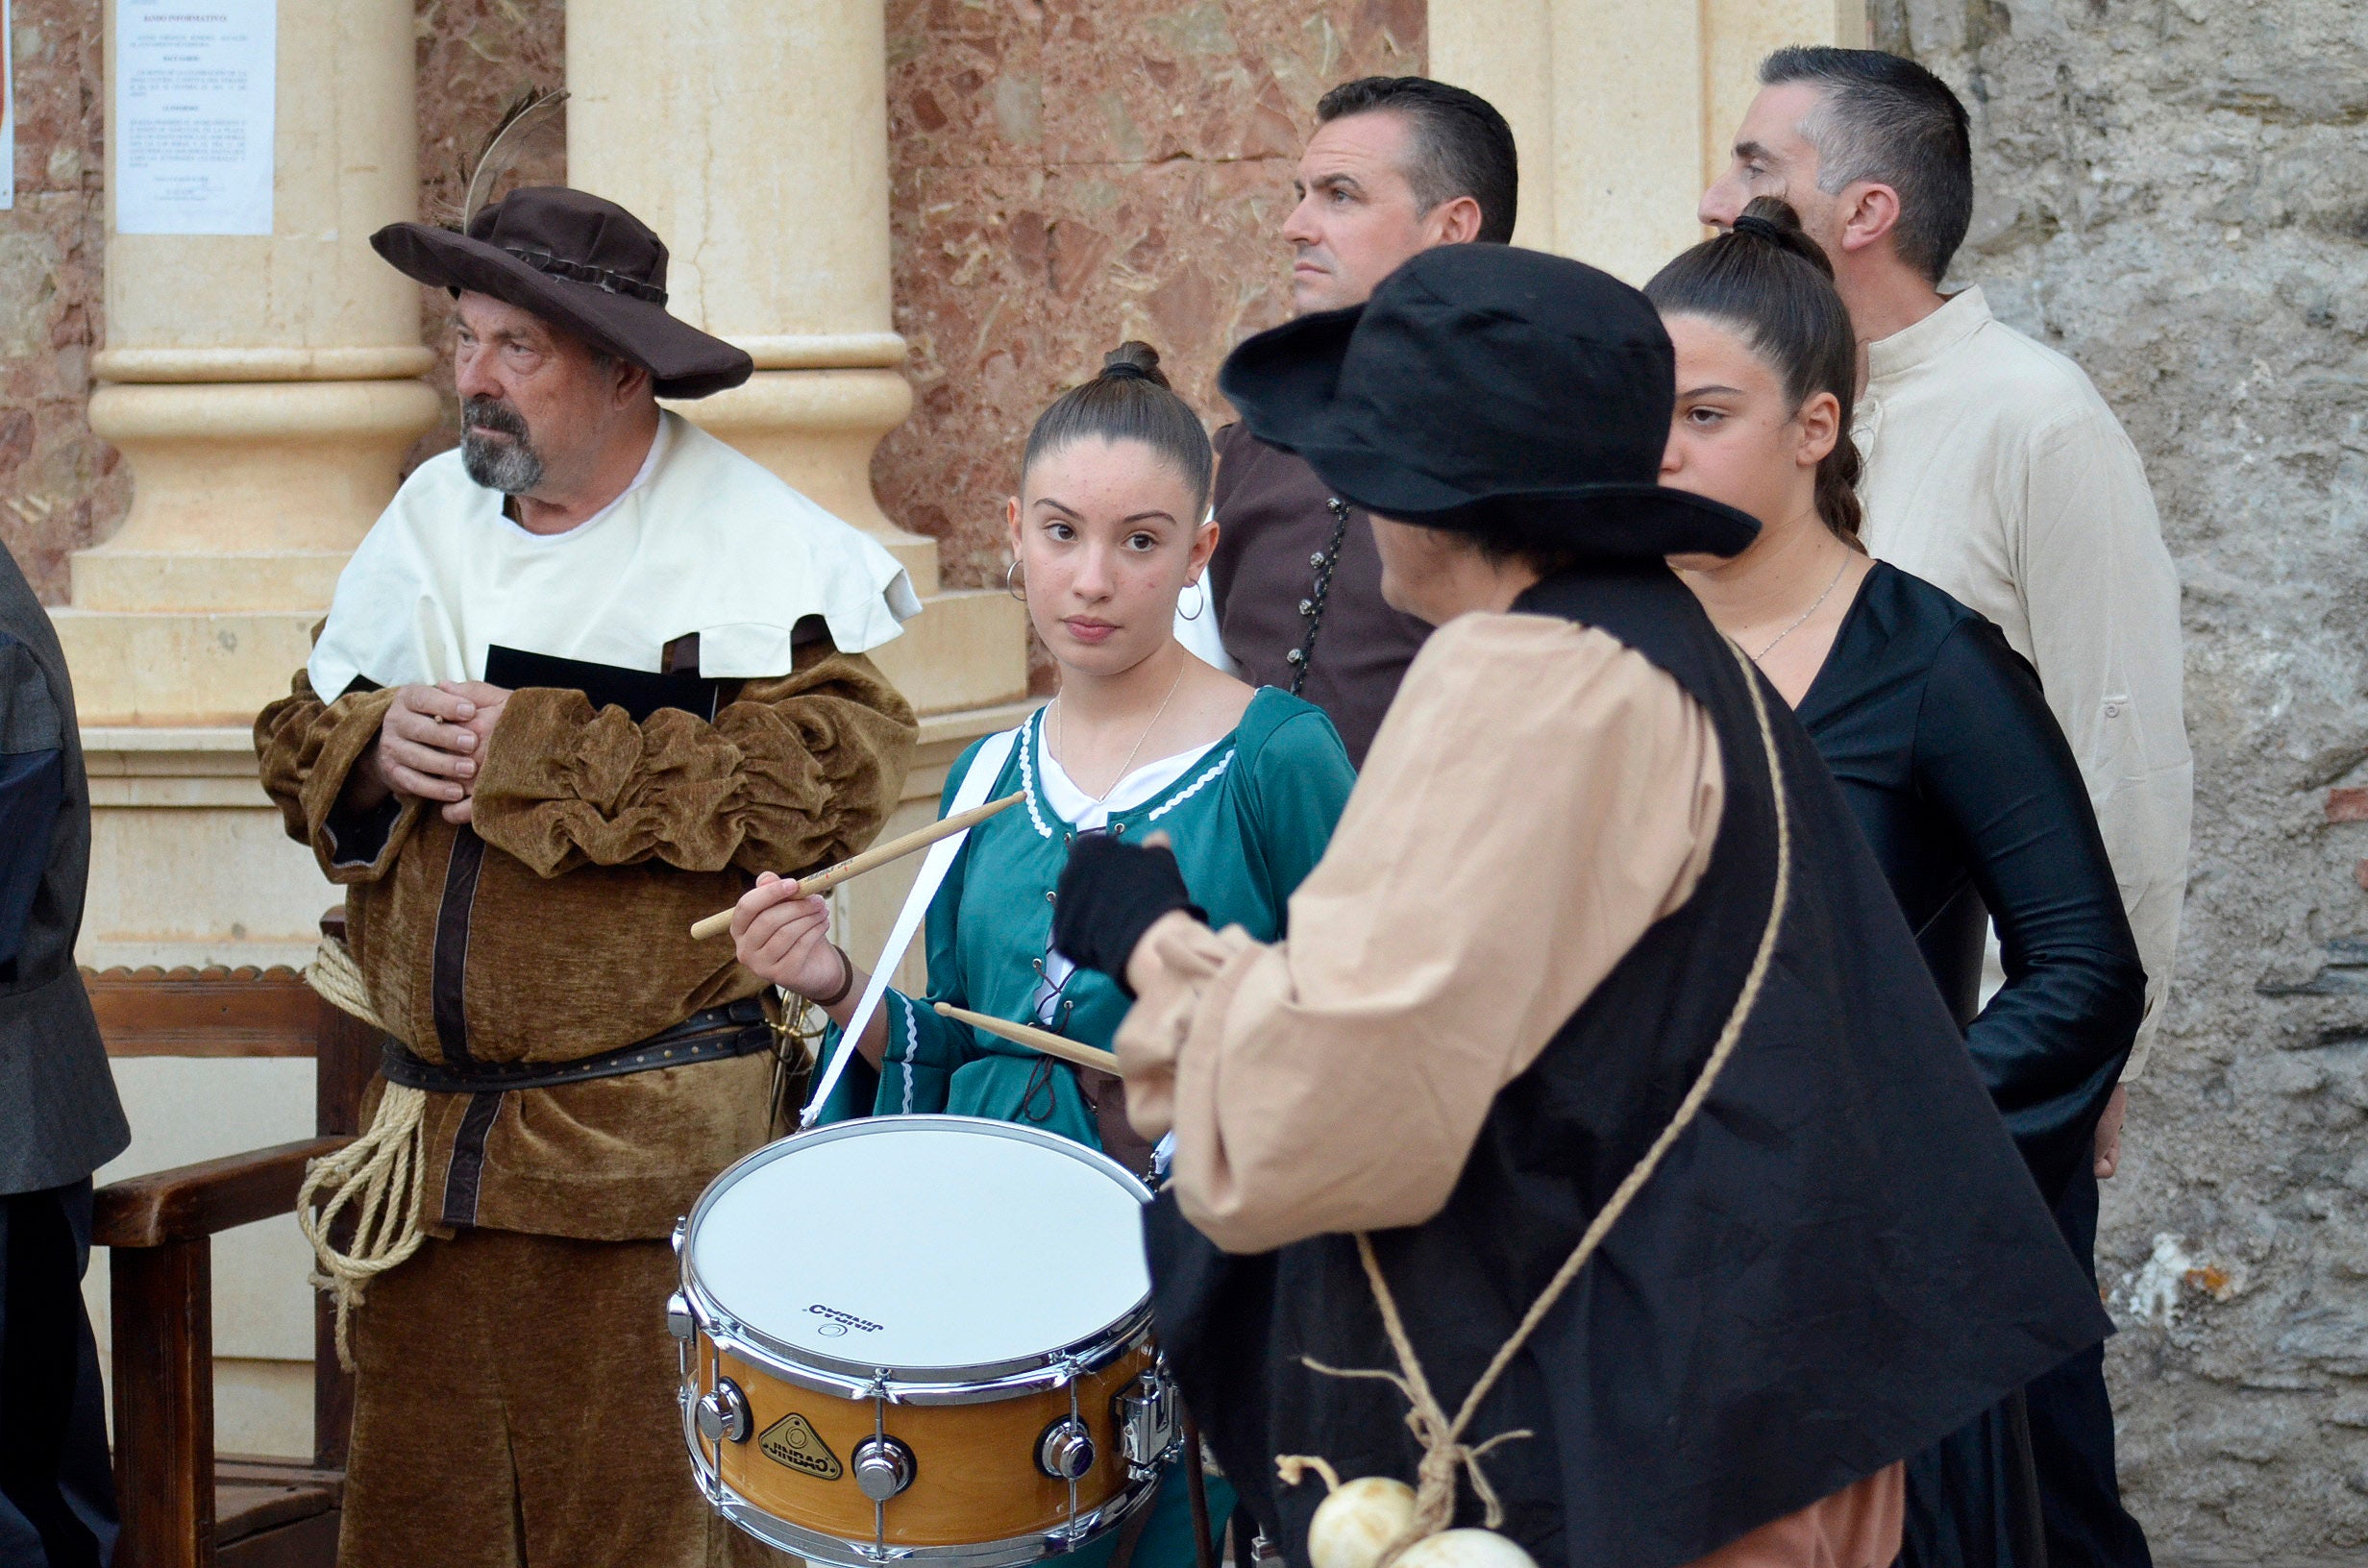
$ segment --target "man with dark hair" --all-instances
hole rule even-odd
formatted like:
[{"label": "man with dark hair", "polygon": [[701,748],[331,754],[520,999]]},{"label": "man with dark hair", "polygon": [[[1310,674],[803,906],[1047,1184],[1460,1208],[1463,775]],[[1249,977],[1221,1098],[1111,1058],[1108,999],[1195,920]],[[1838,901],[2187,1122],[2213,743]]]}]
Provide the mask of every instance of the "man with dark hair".
[{"label": "man with dark hair", "polygon": [[[1363,514],[1334,495],[1301,458],[1268,446],[1235,424],[1220,430],[1213,507],[1221,531],[1208,578],[1220,648],[1212,647],[1196,613],[1178,628],[1189,648],[1238,667],[1246,678],[1288,689],[1325,709],[1359,764],[1404,672],[1430,628],[1382,601],[1378,559]],[[1300,314],[1357,306],[1406,258],[1440,244],[1510,241],[1517,212],[1517,162],[1510,127],[1491,104],[1467,90],[1426,79],[1370,77],[1340,85],[1324,95],[1295,179],[1300,199],[1281,231],[1294,252],[1292,297]]]},{"label": "man with dark hair", "polygon": [[[1875,51],[1802,47],[1780,50],[1762,63],[1760,90],[1737,134],[1732,166],[1703,197],[1703,221],[1727,226],[1755,196],[1786,199],[1829,257],[1865,357],[1854,434],[1864,454],[1865,540],[1875,554],[1936,584],[1991,620],[2038,672],[2050,705],[2079,759],[2148,974],[2148,1010],[2122,1081],[2142,1072],[2175,959],[2188,845],[2193,768],[2183,723],[2180,590],[2139,457],[2112,412],[2076,363],[1993,319],[1979,286],[1945,295],[1939,285],[1968,227],[1973,202],[1968,113],[1949,87],[1916,62]],[[2030,1388],[2029,1410],[2050,1562],[2060,1568],[2148,1563],[2144,1534],[2120,1505],[2101,1347],[2090,1348]],[[2093,1164],[2079,1174],[2056,1214],[2077,1254],[2092,1265],[2099,1179],[2116,1168],[2125,1094],[2117,1090],[2099,1124]]]}]

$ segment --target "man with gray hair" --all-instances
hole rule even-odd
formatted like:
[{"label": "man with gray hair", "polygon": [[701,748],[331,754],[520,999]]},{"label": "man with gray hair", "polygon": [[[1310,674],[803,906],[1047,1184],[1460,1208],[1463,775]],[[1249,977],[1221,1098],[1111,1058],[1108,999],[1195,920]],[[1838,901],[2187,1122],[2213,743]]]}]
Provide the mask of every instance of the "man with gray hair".
[{"label": "man with gray hair", "polygon": [[[1950,88],[1916,62],[1876,51],[1796,46],[1763,61],[1760,90],[1736,136],[1732,165],[1702,199],[1702,220],[1726,227],[1757,196],[1785,199],[1829,256],[1864,357],[1854,434],[1864,455],[1865,541],[1875,555],[1930,580],[1992,621],[2038,672],[2050,705],[2080,762],[2148,975],[2148,1009],[2122,1081],[2141,1074],[2173,970],[2187,856],[2193,770],[2183,721],[2179,587],[2138,453],[2079,366],[1994,319],[1978,286],[1944,295],[1940,284],[1969,225],[1973,201],[1968,114]],[[2101,1348],[2084,1352],[2027,1391],[2048,1560],[2056,1568],[2149,1563],[2143,1533],[2119,1502]],[[2117,1165],[2124,1095],[2118,1089],[2099,1123],[2093,1166],[2082,1170],[2057,1211],[2068,1240],[2092,1267],[2099,1179]]]},{"label": "man with gray hair", "polygon": [[719,1170],[771,1137],[785,1085],[760,980],[688,929],[767,870],[802,870],[860,849],[897,804],[918,728],[908,706],[867,656],[919,608],[904,572],[882,548],[658,401],[701,399],[747,381],[750,355],[669,313],[664,242],[616,203],[563,187],[524,186],[481,208],[461,231],[399,222],[372,236],[382,258],[451,295],[462,444],[413,472],[345,567],[308,661],[256,723],[259,775],[290,832],[345,893],[353,968],[386,1040],[363,1148],[414,1172],[409,1200],[358,1228],[385,1249],[359,1261],[315,1241],[358,1382],[337,1561],[347,1568],[709,1568],[746,1553],[682,1475],[676,1351],[661,1310],[679,1274],[668,1236]]}]

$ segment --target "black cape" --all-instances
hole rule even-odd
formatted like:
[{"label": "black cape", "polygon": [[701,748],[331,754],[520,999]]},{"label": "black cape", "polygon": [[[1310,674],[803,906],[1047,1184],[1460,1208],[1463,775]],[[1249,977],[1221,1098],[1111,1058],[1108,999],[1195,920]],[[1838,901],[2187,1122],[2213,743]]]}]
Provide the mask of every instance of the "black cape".
[{"label": "black cape", "polygon": [[[1531,1429],[1482,1461],[1509,1511],[1505,1527],[1546,1568],[1676,1568],[1919,1450],[2110,1329],[1987,1098],[1880,871],[1809,739],[1763,681],[1793,831],[1791,893],[1767,982],[1713,1097],[1479,1412],[1467,1440]],[[1656,565],[1571,573],[1539,585],[1517,607],[1594,625],[1653,660],[1705,705],[1718,730],[1727,794],[1717,840],[1695,894],[1647,933],[1493,1107],[1447,1206],[1427,1223],[1373,1237],[1432,1384],[1451,1411],[1603,1203],[1675,1111],[1725,1022],[1763,932],[1775,876],[1774,796],[1745,671],[1675,576]],[[1394,1367],[1350,1238],[1321,1236],[1254,1259],[1220,1255],[1163,1196],[1146,1214],[1160,1335],[1202,1429],[1262,1528],[1299,1566],[1320,1483],[1284,1488],[1272,1474],[1277,1453],[1326,1456],[1344,1475],[1414,1476],[1419,1454],[1389,1384],[1325,1377],[1305,1366]],[[1542,778],[1525,811],[1553,810],[1552,780]],[[1467,1485],[1458,1522],[1479,1522]]]}]

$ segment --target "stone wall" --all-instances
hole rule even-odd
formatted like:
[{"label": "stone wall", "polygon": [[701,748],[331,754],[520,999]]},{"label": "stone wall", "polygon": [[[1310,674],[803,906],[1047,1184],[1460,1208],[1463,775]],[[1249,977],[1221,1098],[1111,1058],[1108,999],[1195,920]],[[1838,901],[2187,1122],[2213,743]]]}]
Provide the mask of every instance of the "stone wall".
[{"label": "stone wall", "polygon": [[2168,1564],[2359,1562],[2368,1544],[2368,716],[2360,639],[2368,584],[2368,7],[2356,0],[1875,0],[1873,40],[1922,59],[1961,90],[1975,114],[1980,207],[1957,280],[1984,284],[2002,317],[2074,356],[2095,380],[2144,453],[2184,588],[2187,721],[2198,762],[2194,864],[2170,1027],[2131,1107],[2125,1170],[2107,1189],[2100,1262],[2122,1331],[2108,1355],[2121,1416],[2125,1488]]}]

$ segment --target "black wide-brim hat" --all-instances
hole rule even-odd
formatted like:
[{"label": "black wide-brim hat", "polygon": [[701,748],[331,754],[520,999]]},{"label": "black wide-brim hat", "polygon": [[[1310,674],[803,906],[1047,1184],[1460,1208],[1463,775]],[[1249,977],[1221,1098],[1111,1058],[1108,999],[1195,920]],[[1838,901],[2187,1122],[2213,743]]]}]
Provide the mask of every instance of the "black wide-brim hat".
[{"label": "black wide-brim hat", "polygon": [[753,373],[753,361],[746,352],[675,318],[665,310],[668,249],[647,226],[615,203],[558,185],[521,187],[479,211],[465,232],[409,222],[391,224],[372,235],[372,247],[391,265],[422,283],[490,295],[528,311],[650,372],[657,396],[695,400],[740,384]]},{"label": "black wide-brim hat", "polygon": [[1757,538],[1759,523],[1733,507],[1657,482],[1675,403],[1673,348],[1654,307],[1641,293],[1600,271],[1560,257],[1495,244],[1468,243],[1423,251],[1390,275],[1364,306],[1305,316],[1247,339],[1224,361],[1219,384],[1257,438],[1300,454],[1341,498],[1392,520],[1463,532],[1506,549],[1623,559],[1691,553],[1735,556]]}]

